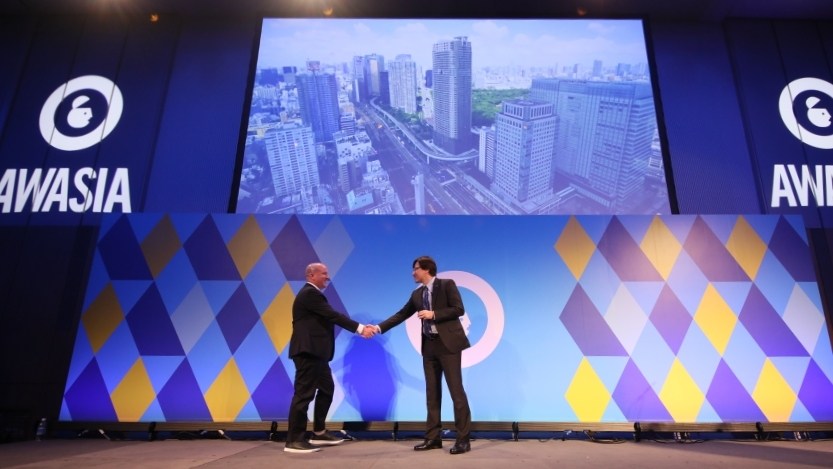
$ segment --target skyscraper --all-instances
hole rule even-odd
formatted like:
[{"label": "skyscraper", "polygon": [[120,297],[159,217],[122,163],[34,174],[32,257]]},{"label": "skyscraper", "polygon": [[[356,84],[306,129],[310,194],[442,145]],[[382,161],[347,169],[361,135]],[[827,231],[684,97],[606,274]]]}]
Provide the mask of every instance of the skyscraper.
[{"label": "skyscraper", "polygon": [[390,106],[391,102],[389,72],[387,71],[383,71],[379,73],[380,87],[379,101],[386,106]]},{"label": "skyscraper", "polygon": [[312,130],[307,126],[296,123],[288,123],[269,130],[265,133],[264,140],[274,188],[276,197],[281,197],[294,194],[319,185],[319,176]]},{"label": "skyscraper", "polygon": [[452,154],[459,154],[471,148],[473,139],[471,129],[472,95],[472,45],[464,35],[449,41],[441,41],[433,45],[432,64],[434,117],[434,145]]},{"label": "skyscraper", "polygon": [[368,89],[364,74],[365,66],[365,60],[364,56],[354,56],[352,64],[353,84],[353,93],[352,100],[357,103],[362,102],[366,102],[368,99]]},{"label": "skyscraper", "polygon": [[397,56],[395,60],[389,63],[389,76],[390,104],[392,107],[400,109],[407,113],[416,114],[417,110],[416,101],[417,84],[416,65],[412,60],[410,55],[403,54]]},{"label": "skyscraper", "polygon": [[494,177],[495,143],[495,126],[491,127],[482,127],[479,132],[479,148],[478,169],[486,175],[492,181]]},{"label": "skyscraper", "polygon": [[591,82],[580,80],[537,79],[532,82],[530,97],[553,101],[558,120],[555,154],[555,169],[558,174],[566,177],[582,195],[595,201],[615,213],[626,213],[632,210],[630,197],[642,189],[651,153],[652,140],[657,126],[651,86],[648,82]]},{"label": "skyscraper", "polygon": [[308,73],[296,75],[300,111],[303,122],[312,128],[316,142],[332,141],[333,133],[339,131],[339,119],[338,90],[336,78],[333,74],[320,73],[316,62],[308,62]]},{"label": "skyscraper", "polygon": [[521,204],[531,199],[551,193],[551,173],[556,123],[556,118],[553,113],[553,105],[547,102],[520,98],[502,102],[502,111],[495,116],[495,164],[493,186],[496,192]]},{"label": "skyscraper", "polygon": [[371,97],[377,97],[381,95],[381,88],[380,73],[385,70],[384,56],[377,54],[365,55],[363,62],[364,70],[364,74],[367,90]]}]

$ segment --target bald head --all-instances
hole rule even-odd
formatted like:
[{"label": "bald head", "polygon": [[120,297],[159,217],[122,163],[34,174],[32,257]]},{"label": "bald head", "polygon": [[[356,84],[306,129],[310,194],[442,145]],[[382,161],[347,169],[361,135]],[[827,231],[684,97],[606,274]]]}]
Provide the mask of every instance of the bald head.
[{"label": "bald head", "polygon": [[321,290],[325,288],[329,280],[329,273],[326,265],[322,263],[310,263],[305,270],[305,274],[307,281],[311,283]]}]

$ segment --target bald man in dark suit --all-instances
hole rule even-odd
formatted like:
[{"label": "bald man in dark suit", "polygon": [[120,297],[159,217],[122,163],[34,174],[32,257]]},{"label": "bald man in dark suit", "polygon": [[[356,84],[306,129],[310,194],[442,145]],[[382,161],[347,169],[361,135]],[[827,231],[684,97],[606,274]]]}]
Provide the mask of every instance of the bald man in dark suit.
[{"label": "bald man in dark suit", "polygon": [[[325,420],[333,399],[334,383],[329,363],[334,356],[335,325],[368,338],[376,332],[374,328],[364,326],[332,308],[322,292],[330,279],[326,265],[312,262],[305,270],[307,282],[297,294],[292,307],[292,334],[289,347],[289,355],[296,367],[293,398],[289,409],[287,438],[284,451],[295,453],[309,453],[321,450],[320,446],[337,445],[345,440],[326,432]],[[313,426],[313,434],[307,441],[306,436],[308,406],[315,398]]]}]

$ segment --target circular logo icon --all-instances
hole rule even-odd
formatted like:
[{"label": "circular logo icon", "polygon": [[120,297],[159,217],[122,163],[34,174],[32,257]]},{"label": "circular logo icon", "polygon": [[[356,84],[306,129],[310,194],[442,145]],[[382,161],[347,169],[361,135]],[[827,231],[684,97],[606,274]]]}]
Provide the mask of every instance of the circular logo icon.
[{"label": "circular logo icon", "polygon": [[831,112],[833,112],[833,84],[820,79],[807,77],[795,80],[790,83],[782,90],[779,100],[779,109],[782,120],[789,131],[797,138],[807,144],[820,149],[833,149],[833,125],[831,125]]},{"label": "circular logo icon", "polygon": [[123,111],[123,98],[121,92],[114,82],[104,77],[93,75],[88,75],[75,78],[60,86],[49,96],[42,107],[39,119],[40,132],[45,141],[54,148],[66,151],[75,151],[88,148],[100,142],[112,132],[118,123]]},{"label": "circular logo icon", "polygon": [[[487,323],[485,332],[480,340],[462,353],[462,367],[466,368],[481,362],[494,351],[501,339],[504,328],[504,310],[499,297],[493,288],[483,279],[473,274],[463,271],[438,272],[437,277],[446,278],[454,280],[458,287],[465,288],[476,294],[484,304],[487,316]],[[414,315],[405,322],[407,335],[413,347],[420,353],[421,347],[421,321]],[[467,334],[470,323],[468,316],[464,314],[460,319]]]}]

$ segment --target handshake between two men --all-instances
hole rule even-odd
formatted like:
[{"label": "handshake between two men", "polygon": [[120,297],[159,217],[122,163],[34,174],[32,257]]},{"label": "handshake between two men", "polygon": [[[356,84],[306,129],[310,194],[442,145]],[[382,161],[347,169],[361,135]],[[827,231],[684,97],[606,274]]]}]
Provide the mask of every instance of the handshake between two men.
[{"label": "handshake between two men", "polygon": [[[367,339],[371,338],[376,335],[382,333],[381,327],[379,325],[369,324],[365,324],[360,334],[363,338]],[[435,316],[434,312],[429,310],[421,310],[417,312],[418,319],[423,320],[434,320]]]},{"label": "handshake between two men", "polygon": [[[329,363],[334,357],[333,328],[337,325],[368,339],[400,324],[415,313],[422,322],[423,339],[422,352],[426,383],[427,418],[424,443],[414,446],[415,451],[442,449],[441,394],[441,380],[445,378],[454,406],[456,441],[449,453],[460,454],[470,451],[471,413],[462,380],[462,351],[471,346],[459,320],[465,312],[460,294],[454,280],[437,278],[436,262],[430,256],[420,256],[412,262],[412,277],[418,286],[401,309],[378,325],[370,324],[362,325],[332,308],[322,291],[330,280],[327,266],[318,262],[308,265],[305,272],[307,282],[297,294],[292,306],[293,328],[290,344],[289,356],[295,363],[295,393],[290,404],[285,452],[304,453],[319,451],[319,445],[338,445],[344,440],[326,432],[325,423],[335,388]],[[307,439],[308,407],[315,398],[312,436]]]}]

